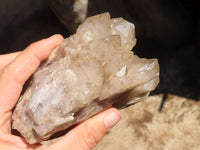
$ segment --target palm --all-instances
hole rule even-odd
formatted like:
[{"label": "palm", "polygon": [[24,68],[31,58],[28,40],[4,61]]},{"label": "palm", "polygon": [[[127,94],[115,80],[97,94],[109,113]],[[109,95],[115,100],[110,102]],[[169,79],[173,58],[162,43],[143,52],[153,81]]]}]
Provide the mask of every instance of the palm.
[{"label": "palm", "polygon": [[[11,134],[11,122],[9,121],[2,126],[1,127],[0,132],[1,130],[0,139],[0,144],[1,149],[9,149],[13,148],[18,149],[31,149],[40,148],[43,146],[39,144],[35,145],[29,145],[29,144],[25,142],[24,138],[17,136]],[[0,70],[3,70],[5,66],[7,66],[14,58],[20,54],[20,52],[15,52],[17,53],[14,53],[6,55],[1,55],[0,58]],[[12,111],[10,110],[5,113],[2,114],[1,110],[2,111],[6,109],[7,109],[7,105],[1,105],[0,109],[1,115],[0,113],[1,119],[2,120],[11,120],[11,117]],[[12,94],[15,98],[11,101],[16,102],[18,98],[20,93],[18,93],[14,91],[15,92],[9,94]],[[11,102],[11,107],[13,107],[12,103]]]},{"label": "palm", "polygon": [[1,135],[0,136],[0,141],[1,149],[6,149],[4,150],[11,149],[21,150],[28,149],[38,149],[43,147],[44,146],[37,144],[39,145],[31,145],[27,144],[23,138],[22,137],[14,136],[16,135],[7,134],[3,134]]},{"label": "palm", "polygon": [[[35,145],[30,145],[21,137],[16,136],[11,134],[11,122],[12,110],[16,103],[19,97],[23,87],[23,85],[25,82],[37,68],[39,66],[40,62],[44,60],[53,49],[61,42],[63,38],[61,36],[57,36],[57,37],[51,40],[43,40],[31,45],[23,52],[18,52],[5,55],[0,55],[0,111],[0,148],[5,150],[10,149],[30,149],[41,148],[42,145],[39,144]],[[42,51],[40,56],[38,56],[38,49],[47,49],[46,51]],[[46,47],[48,43],[49,48],[46,48]],[[29,69],[30,67],[31,65],[31,69]]]}]

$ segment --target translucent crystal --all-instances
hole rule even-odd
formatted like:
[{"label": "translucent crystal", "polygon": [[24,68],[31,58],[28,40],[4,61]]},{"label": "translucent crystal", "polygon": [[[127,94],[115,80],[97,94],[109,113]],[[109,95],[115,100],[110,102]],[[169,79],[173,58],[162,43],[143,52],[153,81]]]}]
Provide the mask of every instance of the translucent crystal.
[{"label": "translucent crystal", "polygon": [[110,19],[109,13],[106,13],[88,18],[84,23],[79,26],[76,33],[63,41],[60,46],[55,49],[48,58],[38,69],[28,83],[25,91],[21,96],[15,109],[12,117],[13,121],[12,127],[18,130],[28,143],[32,144],[40,142],[47,139],[56,132],[66,129],[86,119],[112,105],[118,108],[122,108],[135,103],[146,97],[151,90],[155,89],[159,81],[159,66],[156,59],[148,59],[140,58],[134,54],[131,50],[136,43],[135,34],[135,28],[133,24],[121,18]]}]

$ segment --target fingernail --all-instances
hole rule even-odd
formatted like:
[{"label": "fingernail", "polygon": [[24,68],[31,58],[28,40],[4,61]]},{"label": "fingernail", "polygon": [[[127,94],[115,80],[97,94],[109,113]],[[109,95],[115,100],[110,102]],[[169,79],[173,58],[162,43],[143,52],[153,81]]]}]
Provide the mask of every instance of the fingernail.
[{"label": "fingernail", "polygon": [[119,112],[115,111],[112,112],[105,117],[104,119],[104,123],[106,127],[108,130],[108,131],[112,129],[119,121],[121,118],[121,114]]}]

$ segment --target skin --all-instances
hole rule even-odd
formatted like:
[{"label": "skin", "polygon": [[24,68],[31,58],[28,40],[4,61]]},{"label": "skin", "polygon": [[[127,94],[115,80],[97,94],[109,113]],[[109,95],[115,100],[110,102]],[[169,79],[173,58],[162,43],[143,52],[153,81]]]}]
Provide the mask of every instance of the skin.
[{"label": "skin", "polygon": [[73,150],[88,150],[92,149],[113,126],[121,119],[121,115],[119,111],[114,108],[110,108],[85,121],[78,125],[69,132],[59,140],[51,145],[46,146],[38,144],[34,145],[30,145],[25,141],[23,137],[16,136],[11,134],[11,122],[12,110],[15,105],[16,104],[22,90],[24,84],[28,79],[36,70],[39,66],[42,61],[46,59],[53,50],[56,47],[62,42],[63,38],[61,35],[55,35],[45,39],[41,40],[30,45],[23,51],[4,55],[0,55],[0,148],[6,150],[30,150],[34,149],[53,150],[64,150],[68,149]]}]

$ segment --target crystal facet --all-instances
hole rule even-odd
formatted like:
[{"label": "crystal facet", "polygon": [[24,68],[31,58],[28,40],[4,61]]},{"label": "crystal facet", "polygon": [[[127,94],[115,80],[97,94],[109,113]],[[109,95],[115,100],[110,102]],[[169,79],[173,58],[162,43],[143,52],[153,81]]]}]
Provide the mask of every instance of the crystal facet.
[{"label": "crystal facet", "polygon": [[148,96],[149,92],[156,88],[159,81],[159,66],[156,59],[150,59],[140,58],[134,54],[131,50],[136,43],[135,34],[135,28],[133,24],[121,18],[110,19],[109,13],[106,13],[88,18],[84,23],[79,26],[76,33],[63,41],[60,46],[56,48],[37,70],[27,84],[28,85],[25,91],[21,96],[15,109],[12,117],[13,121],[12,127],[18,130],[28,143],[32,144],[40,142],[47,139],[56,132],[67,129],[73,125],[78,123],[111,106],[122,108],[128,105],[133,104]]}]

